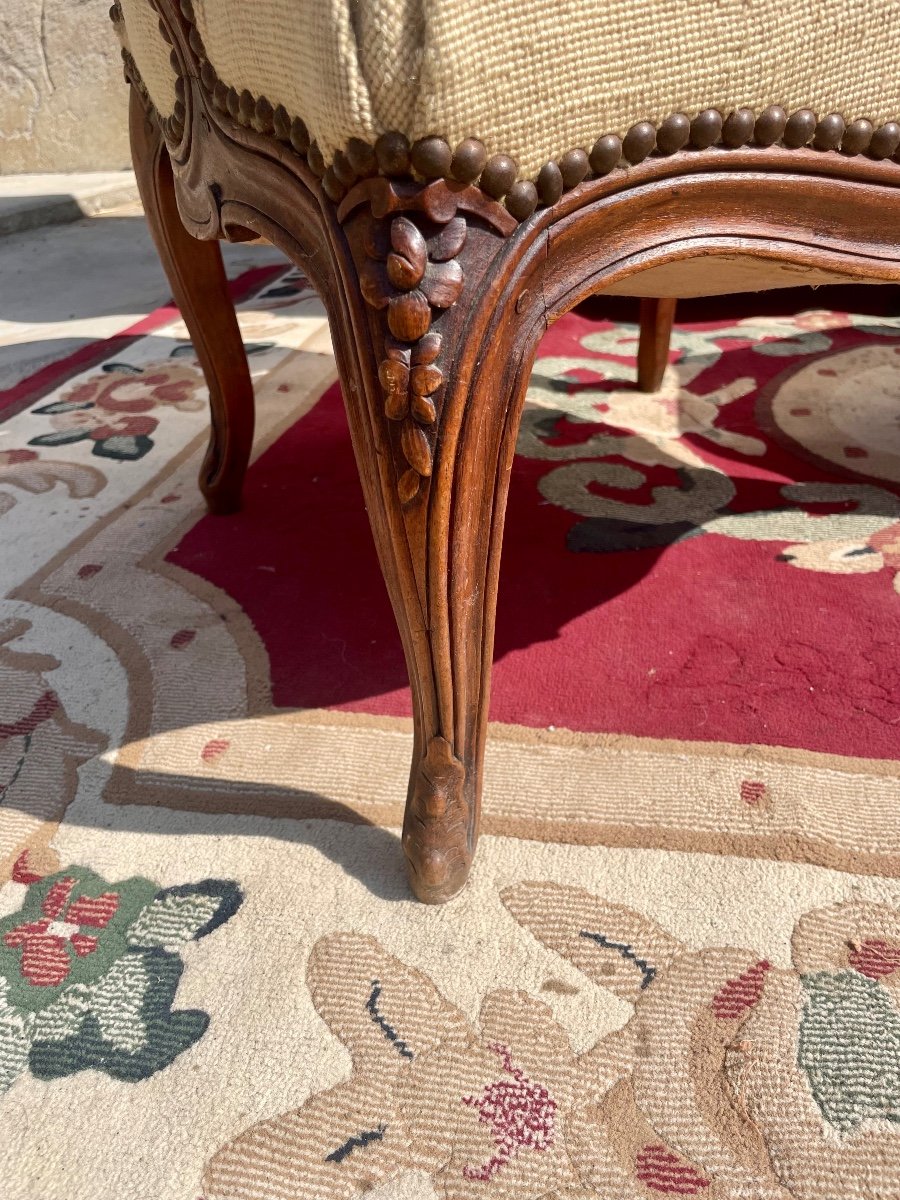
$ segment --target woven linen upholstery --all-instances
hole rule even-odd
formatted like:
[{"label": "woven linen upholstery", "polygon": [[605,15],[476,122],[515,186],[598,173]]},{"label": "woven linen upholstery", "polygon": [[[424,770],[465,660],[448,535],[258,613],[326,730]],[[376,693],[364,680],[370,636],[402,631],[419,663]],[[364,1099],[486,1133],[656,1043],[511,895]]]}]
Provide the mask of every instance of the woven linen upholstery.
[{"label": "woven linen upholstery", "polygon": [[172,113],[175,101],[175,73],[170,62],[171,48],[162,37],[159,30],[159,19],[147,0],[120,0],[124,26],[118,26],[124,45],[134,59],[144,84],[160,115],[168,116]]},{"label": "woven linen upholstery", "polygon": [[[900,117],[900,25],[883,0],[595,0],[194,0],[196,20],[211,63],[224,83],[285,106],[290,115],[302,117],[327,160],[353,136],[370,140],[392,128],[414,137],[438,133],[454,144],[466,136],[479,137],[491,153],[505,152],[517,160],[522,175],[533,177],[545,161],[575,146],[589,147],[600,133],[623,132],[637,120],[659,121],[676,110],[692,116],[705,107],[762,109],[772,103],[881,122]],[[147,0],[122,0],[130,46],[154,102],[163,114],[171,110],[171,67]]]}]

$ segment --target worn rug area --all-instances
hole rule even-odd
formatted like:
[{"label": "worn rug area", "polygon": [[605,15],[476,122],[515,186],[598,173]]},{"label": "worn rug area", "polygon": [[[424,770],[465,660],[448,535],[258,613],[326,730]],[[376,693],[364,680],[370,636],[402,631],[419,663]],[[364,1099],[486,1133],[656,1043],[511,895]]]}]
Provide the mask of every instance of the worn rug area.
[{"label": "worn rug area", "polygon": [[412,737],[403,663],[367,528],[322,309],[298,273],[269,267],[235,282],[258,401],[258,441],[242,514],[205,516],[195,482],[206,434],[205,390],[185,328],[170,308],[0,394],[0,1188],[4,1200],[648,1200],[668,1194],[726,1200],[885,1200],[900,1196],[900,322],[888,289],[824,290],[683,305],[662,390],[652,397],[636,392],[634,310],[597,299],[547,332],[532,379],[511,487],[501,584],[482,840],[469,888],[448,906],[431,910],[408,898],[398,837]]}]

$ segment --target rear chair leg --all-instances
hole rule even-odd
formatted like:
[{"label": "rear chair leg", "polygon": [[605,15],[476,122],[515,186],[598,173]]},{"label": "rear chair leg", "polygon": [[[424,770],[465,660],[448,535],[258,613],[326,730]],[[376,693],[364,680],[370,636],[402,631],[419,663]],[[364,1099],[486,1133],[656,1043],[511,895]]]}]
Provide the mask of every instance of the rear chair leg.
[{"label": "rear chair leg", "polygon": [[147,220],[174,297],[188,329],[209,389],[211,414],[211,438],[200,472],[199,484],[211,512],[219,514],[234,512],[240,507],[242,485],[252,446],[254,422],[254,402],[251,378],[218,243],[195,239],[186,229],[178,213],[171,162],[158,124],[147,112],[136,90],[132,88],[130,107],[130,130],[132,154],[139,190]]},{"label": "rear chair leg", "polygon": [[677,303],[676,298],[641,299],[640,312],[640,335],[638,355],[638,388],[644,392],[654,392],[659,390],[669,358],[670,341]]}]

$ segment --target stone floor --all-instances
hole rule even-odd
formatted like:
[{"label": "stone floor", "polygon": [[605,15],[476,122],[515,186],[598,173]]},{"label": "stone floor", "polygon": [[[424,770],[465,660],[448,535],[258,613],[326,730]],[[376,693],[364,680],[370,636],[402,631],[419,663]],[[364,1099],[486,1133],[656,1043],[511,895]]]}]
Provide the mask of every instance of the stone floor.
[{"label": "stone floor", "polygon": [[[162,271],[139,204],[134,201],[97,216],[83,218],[71,223],[32,229],[0,238],[0,392],[49,363],[74,351],[83,345],[123,330],[170,298],[170,291]],[[283,260],[281,254],[269,247],[225,244],[223,251],[229,275],[233,277],[249,268]]]},{"label": "stone floor", "polygon": [[103,172],[0,175],[0,235],[6,235],[28,229],[77,220],[83,216],[96,215],[137,199],[138,193],[134,172],[130,170]]}]

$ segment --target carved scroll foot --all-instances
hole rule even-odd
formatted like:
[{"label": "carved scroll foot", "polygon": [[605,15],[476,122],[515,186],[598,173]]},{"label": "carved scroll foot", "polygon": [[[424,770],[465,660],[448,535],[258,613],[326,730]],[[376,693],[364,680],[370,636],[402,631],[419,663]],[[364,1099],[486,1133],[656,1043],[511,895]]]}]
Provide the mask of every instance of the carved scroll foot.
[{"label": "carved scroll foot", "polygon": [[131,148],[138,185],[147,220],[175,300],[187,326],[210,392],[211,424],[210,443],[200,471],[199,484],[211,512],[223,515],[239,509],[242,485],[252,445],[254,421],[254,399],[248,365],[217,241],[199,241],[186,230],[178,211],[171,162],[158,122],[146,109],[137,90],[132,88],[130,115]]},{"label": "carved scroll foot", "polygon": [[429,742],[425,756],[414,770],[404,823],[403,846],[409,865],[411,884],[417,896],[427,903],[441,903],[455,896],[466,883],[473,853],[469,844],[470,807],[465,795],[465,770],[445,738],[437,736]]}]

